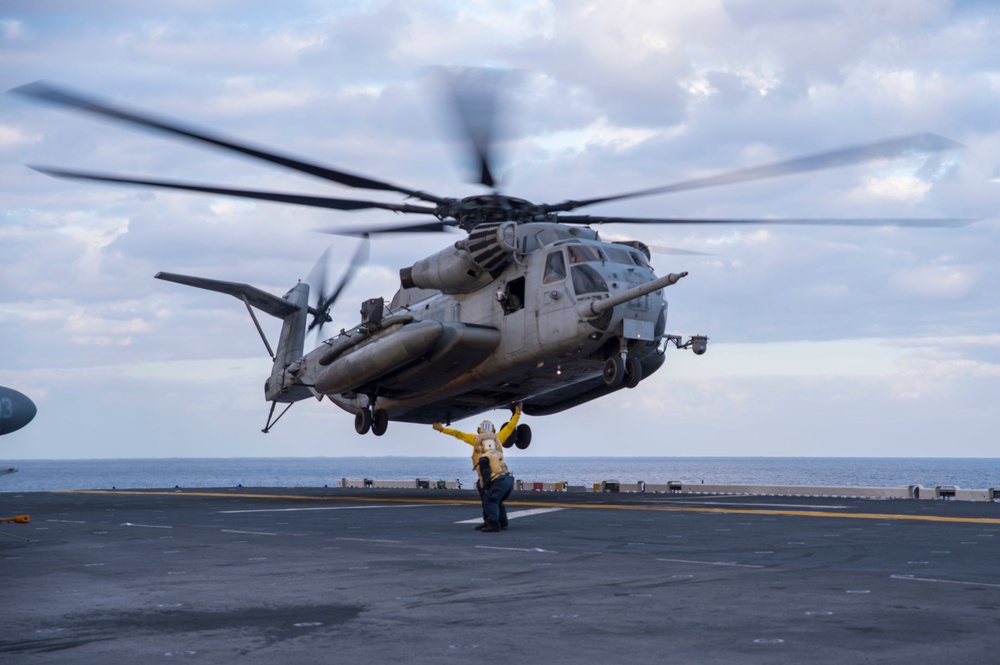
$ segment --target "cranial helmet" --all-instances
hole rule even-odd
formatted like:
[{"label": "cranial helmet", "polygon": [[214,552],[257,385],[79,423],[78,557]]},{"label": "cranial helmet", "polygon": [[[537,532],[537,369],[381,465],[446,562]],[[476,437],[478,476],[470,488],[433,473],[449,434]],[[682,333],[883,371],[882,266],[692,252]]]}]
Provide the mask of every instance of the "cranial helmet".
[{"label": "cranial helmet", "polygon": [[495,427],[491,421],[484,420],[479,426],[478,433],[485,433],[483,432],[495,433]]}]

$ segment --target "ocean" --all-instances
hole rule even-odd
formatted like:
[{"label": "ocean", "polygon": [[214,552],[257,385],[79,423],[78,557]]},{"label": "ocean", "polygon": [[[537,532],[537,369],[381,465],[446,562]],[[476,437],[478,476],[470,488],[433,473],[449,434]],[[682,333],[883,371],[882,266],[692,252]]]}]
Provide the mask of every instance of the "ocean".
[{"label": "ocean", "polygon": [[[798,485],[860,487],[890,487],[951,485],[969,489],[1000,488],[1000,458],[907,458],[639,457],[518,457],[516,452],[508,455],[508,464],[516,477],[527,482],[560,482],[587,486],[603,481],[662,483],[673,481],[715,484]],[[475,480],[469,457],[322,457],[314,458],[212,458],[52,460],[22,460],[1,463],[2,468],[15,467],[19,472],[0,476],[0,493],[73,489],[277,487],[335,487],[342,478],[461,480],[462,487],[473,488]]]}]

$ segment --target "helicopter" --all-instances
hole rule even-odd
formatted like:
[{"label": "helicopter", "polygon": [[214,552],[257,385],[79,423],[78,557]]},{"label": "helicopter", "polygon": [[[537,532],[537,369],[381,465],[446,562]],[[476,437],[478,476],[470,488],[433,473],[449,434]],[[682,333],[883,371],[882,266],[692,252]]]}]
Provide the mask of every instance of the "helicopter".
[{"label": "helicopter", "polygon": [[[704,355],[709,337],[668,335],[666,289],[688,275],[684,272],[657,276],[652,268],[650,248],[640,240],[605,240],[593,227],[605,224],[791,224],[871,226],[962,226],[973,219],[736,219],[645,218],[568,214],[599,203],[720,186],[894,158],[915,152],[937,152],[962,147],[954,141],[926,132],[676,183],[612,195],[540,204],[500,193],[494,172],[493,125],[498,87],[478,69],[454,75],[451,95],[477,164],[478,183],[492,191],[462,198],[445,197],[267,150],[154,115],[113,104],[42,81],[10,90],[21,96],[203,144],[350,187],[404,195],[408,202],[362,200],[243,189],[33,165],[32,169],[54,177],[213,194],[345,211],[375,209],[430,218],[429,222],[391,226],[330,229],[326,232],[363,238],[340,284],[328,291],[323,258],[317,268],[318,278],[298,283],[281,297],[246,284],[159,271],[157,279],[231,295],[244,303],[273,362],[263,393],[270,404],[265,433],[298,401],[325,398],[353,415],[356,433],[384,436],[390,422],[447,423],[520,403],[528,416],[553,415],[640,383],[661,368],[669,345]],[[366,257],[368,240],[374,234],[442,232],[453,227],[465,233],[462,239],[400,270],[400,287],[392,298],[372,297],[361,304],[359,324],[323,340],[322,330],[337,299]],[[254,309],[282,320],[277,346],[272,349]],[[504,445],[526,449],[531,441],[531,426],[521,423]],[[319,344],[306,352],[306,335],[315,330]]]}]

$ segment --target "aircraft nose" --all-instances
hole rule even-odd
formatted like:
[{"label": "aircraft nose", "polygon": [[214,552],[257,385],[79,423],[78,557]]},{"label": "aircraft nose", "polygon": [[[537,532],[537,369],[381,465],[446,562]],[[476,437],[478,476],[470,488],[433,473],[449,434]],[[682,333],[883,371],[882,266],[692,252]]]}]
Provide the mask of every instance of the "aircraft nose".
[{"label": "aircraft nose", "polygon": [[10,433],[18,430],[30,423],[37,413],[37,408],[32,400],[18,391],[7,388],[0,388],[0,435]]}]

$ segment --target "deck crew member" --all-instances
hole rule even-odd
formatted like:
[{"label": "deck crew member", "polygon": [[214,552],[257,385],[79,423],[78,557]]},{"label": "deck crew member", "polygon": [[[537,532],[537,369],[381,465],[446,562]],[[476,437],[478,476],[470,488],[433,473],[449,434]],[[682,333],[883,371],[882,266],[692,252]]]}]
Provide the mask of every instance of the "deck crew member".
[{"label": "deck crew member", "polygon": [[515,407],[511,419],[497,433],[492,422],[485,420],[479,425],[475,434],[447,427],[440,423],[434,423],[433,428],[438,431],[455,437],[473,446],[472,457],[472,465],[477,474],[476,488],[479,493],[480,499],[484,502],[483,523],[477,526],[475,530],[482,530],[488,522],[485,510],[485,497],[484,490],[478,477],[478,465],[479,459],[483,452],[483,443],[487,440],[495,440],[499,442],[498,449],[503,445],[514,432],[519,420],[523,405],[519,402]]},{"label": "deck crew member", "polygon": [[483,490],[483,507],[487,522],[482,532],[497,532],[507,528],[508,521],[505,503],[513,488],[514,480],[503,458],[502,448],[494,439],[487,439],[483,445],[483,452],[479,457],[477,470]]}]

